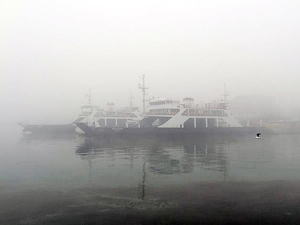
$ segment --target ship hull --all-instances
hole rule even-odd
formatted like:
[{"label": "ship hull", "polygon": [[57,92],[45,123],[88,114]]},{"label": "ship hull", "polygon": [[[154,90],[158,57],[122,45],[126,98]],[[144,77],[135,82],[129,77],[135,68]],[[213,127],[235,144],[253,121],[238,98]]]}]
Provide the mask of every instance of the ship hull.
[{"label": "ship hull", "polygon": [[73,124],[62,124],[58,125],[24,125],[23,128],[24,126],[23,132],[28,132],[40,134],[41,133],[75,133],[75,128],[77,127]]},{"label": "ship hull", "polygon": [[251,134],[256,135],[256,133],[272,133],[271,131],[265,128],[259,127],[221,127],[199,128],[140,128],[104,128],[98,127],[94,128],[90,127],[83,123],[77,123],[76,125],[85,132],[85,136],[100,136],[104,137],[108,136],[131,137],[133,136],[138,137],[149,137],[147,136],[154,137],[190,137],[202,135],[217,135],[221,134],[226,135]]}]

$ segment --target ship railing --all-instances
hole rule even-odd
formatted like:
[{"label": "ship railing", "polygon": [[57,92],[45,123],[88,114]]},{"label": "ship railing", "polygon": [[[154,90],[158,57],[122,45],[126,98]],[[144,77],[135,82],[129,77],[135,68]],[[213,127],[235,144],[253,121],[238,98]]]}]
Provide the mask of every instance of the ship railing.
[{"label": "ship railing", "polygon": [[223,113],[190,113],[184,112],[183,114],[182,112],[182,116],[205,116],[212,117],[210,116],[219,117],[225,117],[229,116],[225,113],[221,114]]},{"label": "ship railing", "polygon": [[[219,114],[211,113],[188,113],[190,114],[186,113],[182,113],[182,116],[193,116],[210,117],[225,117],[229,116],[225,113],[222,114],[218,113]],[[175,113],[146,113],[146,116],[156,115],[157,117],[157,115],[168,116],[173,116],[177,114]]]},{"label": "ship railing", "polygon": [[119,113],[121,114],[117,113],[109,113],[103,114],[105,113],[101,113],[96,116],[103,117],[122,117],[120,118],[129,117],[136,118],[137,116],[135,114],[131,113],[125,113],[127,114],[121,113],[123,114]]},{"label": "ship railing", "polygon": [[168,115],[173,116],[177,114],[178,113],[148,113],[150,112],[146,113],[146,115]]}]

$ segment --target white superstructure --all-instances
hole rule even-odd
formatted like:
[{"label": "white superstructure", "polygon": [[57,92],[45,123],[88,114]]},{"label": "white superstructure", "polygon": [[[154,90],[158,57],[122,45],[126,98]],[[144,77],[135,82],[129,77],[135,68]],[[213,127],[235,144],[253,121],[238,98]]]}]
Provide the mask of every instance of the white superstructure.
[{"label": "white superstructure", "polygon": [[166,99],[153,99],[149,100],[148,110],[143,120],[140,124],[140,127],[148,127],[171,128],[196,128],[219,127],[241,127],[241,125],[231,114],[229,110],[225,101],[217,101],[209,103],[198,105],[194,105],[194,98],[184,98],[182,104],[181,104],[179,100]]},{"label": "white superstructure", "polygon": [[[96,128],[120,128],[137,127],[142,118],[140,114],[141,114],[138,107],[133,106],[132,100],[133,98],[130,92],[130,106],[117,109],[115,108],[115,104],[112,102],[108,102],[105,110],[97,106],[91,105],[91,94],[87,95],[89,98],[89,104],[81,106],[81,112],[80,116],[82,116],[85,118],[81,122],[86,124],[91,127]],[[78,126],[75,132],[82,134],[83,132]]]},{"label": "white superstructure", "polygon": [[100,111],[94,116],[95,120],[93,125],[97,127],[103,127],[118,128],[133,127],[137,125],[140,121],[143,118],[140,116],[140,112],[138,108],[139,107],[125,107],[118,110],[112,109],[110,109],[106,111]]}]

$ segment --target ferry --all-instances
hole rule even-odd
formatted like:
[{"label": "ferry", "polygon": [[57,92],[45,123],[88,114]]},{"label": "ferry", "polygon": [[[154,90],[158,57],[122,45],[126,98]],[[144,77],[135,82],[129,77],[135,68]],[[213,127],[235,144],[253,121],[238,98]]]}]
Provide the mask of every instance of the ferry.
[{"label": "ferry", "polygon": [[121,136],[132,135],[168,135],[180,135],[189,136],[203,134],[228,133],[252,132],[255,134],[259,132],[264,128],[260,127],[243,127],[232,115],[225,101],[217,101],[199,105],[194,105],[194,99],[190,97],[186,97],[182,101],[164,98],[153,99],[149,100],[148,111],[140,118],[135,122],[134,126],[130,126],[127,122],[120,123],[116,120],[110,121],[113,118],[101,119],[94,124],[94,126],[89,126],[85,123],[77,123],[75,124],[89,136],[96,136],[117,135]]},{"label": "ferry", "polygon": [[[111,118],[101,119],[91,126],[85,123],[76,123],[77,126],[89,136],[108,136],[112,135],[125,136],[143,136],[147,135],[156,136],[190,136],[203,134],[234,133],[238,134],[248,132],[255,134],[263,131],[266,128],[260,127],[244,127],[236,120],[230,111],[226,99],[228,95],[225,88],[223,100],[202,104],[195,104],[193,98],[189,97],[184,98],[182,102],[173,99],[163,98],[158,98],[147,100],[145,99],[147,86],[145,88],[145,78],[143,75],[143,84],[138,88],[142,89],[143,95],[143,109],[142,118],[138,118],[139,121],[133,126],[129,126],[127,120],[123,123],[118,123],[115,119],[113,122],[109,122]],[[146,110],[146,102],[148,102],[147,113]]]}]

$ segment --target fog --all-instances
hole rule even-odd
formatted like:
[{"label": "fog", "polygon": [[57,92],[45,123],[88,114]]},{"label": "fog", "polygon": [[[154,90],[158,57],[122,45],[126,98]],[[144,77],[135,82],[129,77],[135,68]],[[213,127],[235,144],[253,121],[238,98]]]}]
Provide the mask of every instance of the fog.
[{"label": "fog", "polygon": [[129,91],[133,93],[135,105],[142,106],[142,95],[137,84],[142,82],[139,76],[145,74],[148,97],[168,97],[181,99],[187,96],[195,98],[195,102],[203,102],[222,98],[224,83],[230,94],[230,99],[240,95],[260,95],[273,96],[281,107],[300,107],[299,85],[300,31],[299,1],[235,1],[231,0],[199,1],[168,1],[88,1],[54,0],[50,1],[30,0],[11,0],[0,2],[0,75],[1,79],[0,96],[1,111],[0,122],[16,121],[45,122],[70,122],[76,118],[80,110],[80,105],[88,100],[83,96],[91,89],[92,103],[105,107],[107,102],[114,102],[117,107],[129,106]]}]

